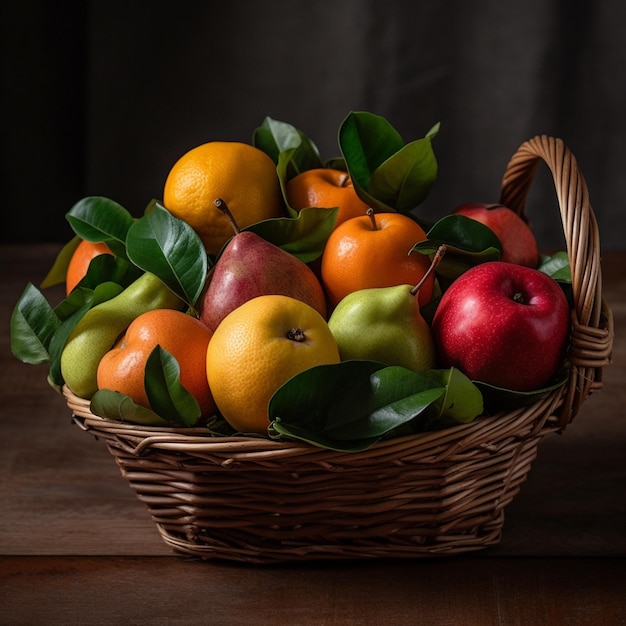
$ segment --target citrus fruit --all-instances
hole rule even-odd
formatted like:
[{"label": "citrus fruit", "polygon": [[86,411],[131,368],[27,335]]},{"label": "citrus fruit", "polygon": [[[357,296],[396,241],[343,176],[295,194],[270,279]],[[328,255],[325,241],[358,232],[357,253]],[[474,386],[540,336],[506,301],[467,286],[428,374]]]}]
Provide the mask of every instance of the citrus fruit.
[{"label": "citrus fruit", "polygon": [[235,309],[225,317],[215,331],[206,353],[206,373],[215,402],[224,419],[240,432],[266,434],[269,423],[268,404],[271,397],[280,386],[293,376],[316,365],[339,363],[339,354],[335,340],[324,318],[309,305],[287,296],[279,295],[263,295],[250,300]]},{"label": "citrus fruit", "polygon": [[289,205],[296,210],[300,210],[306,207],[339,208],[335,227],[352,217],[365,215],[369,207],[357,194],[348,173],[337,169],[329,168],[315,168],[302,172],[289,180],[286,186],[286,197]]},{"label": "citrus fruit", "polygon": [[[427,238],[425,231],[411,218],[399,213],[372,213],[368,215],[349,219],[334,230],[329,237],[323,253],[321,264],[321,276],[330,306],[334,308],[344,296],[361,289],[387,287],[403,284],[416,285],[428,270],[431,262],[427,256],[410,251],[415,244]],[[419,290],[418,301],[421,307],[429,302],[432,295],[434,276],[430,275]]]},{"label": "citrus fruit", "polygon": [[86,274],[92,259],[102,254],[113,254],[108,246],[102,242],[92,242],[85,240],[81,240],[73,253],[67,268],[66,277],[66,294],[69,294]]},{"label": "citrus fruit", "polygon": [[232,226],[226,216],[213,203],[220,197],[228,206],[238,225],[242,229],[254,223],[283,215],[284,205],[279,180],[274,162],[266,153],[251,145],[239,142],[228,142],[214,141],[197,146],[183,155],[172,167],[165,182],[163,203],[172,214],[186,222],[199,234],[209,254],[217,254],[225,243],[233,234]]},{"label": "citrus fruit", "polygon": [[157,309],[139,315],[128,327],[125,334],[115,347],[105,354],[100,361],[97,372],[98,389],[109,389],[129,396],[138,404],[150,408],[144,385],[144,377],[146,361],[157,344],[174,356],[180,367],[180,382],[196,399],[204,416],[208,417],[215,413],[215,406],[206,377],[205,368],[207,347],[212,337],[212,332],[196,318],[179,311],[171,309]]}]

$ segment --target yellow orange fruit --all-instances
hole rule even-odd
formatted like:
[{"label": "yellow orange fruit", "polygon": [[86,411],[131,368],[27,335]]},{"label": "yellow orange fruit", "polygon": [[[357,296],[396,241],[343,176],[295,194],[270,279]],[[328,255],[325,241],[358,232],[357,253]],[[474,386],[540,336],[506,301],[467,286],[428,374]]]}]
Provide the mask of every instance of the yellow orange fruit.
[{"label": "yellow orange fruit", "polygon": [[226,316],[215,330],[206,355],[206,372],[210,388],[220,413],[234,428],[241,432],[266,434],[269,423],[268,406],[271,397],[280,386],[296,374],[317,365],[339,363],[339,355],[336,342],[324,318],[310,306],[298,300],[282,295],[268,295],[257,297],[241,305]]},{"label": "yellow orange fruit", "polygon": [[108,246],[102,242],[91,242],[83,239],[76,248],[69,262],[66,274],[66,294],[69,294],[86,274],[92,259],[102,254],[113,254]]},{"label": "yellow orange fruit", "polygon": [[[321,265],[321,276],[330,306],[334,308],[344,296],[360,289],[386,287],[404,284],[416,285],[426,273],[430,265],[430,259],[424,255],[410,251],[415,244],[428,238],[425,232],[412,218],[399,213],[379,213],[350,219],[337,227],[329,237],[323,253]],[[420,307],[428,303],[432,295],[434,277],[431,273],[421,287],[418,296]]]},{"label": "yellow orange fruit", "polygon": [[302,172],[289,180],[286,186],[286,196],[289,206],[296,210],[300,210],[306,207],[339,208],[335,227],[352,217],[364,216],[369,206],[357,195],[350,176],[347,172],[331,168],[315,168]]},{"label": "yellow orange fruit", "polygon": [[206,352],[213,333],[197,319],[180,311],[169,309],[157,309],[142,314],[131,323],[121,341],[100,360],[97,372],[98,389],[108,389],[128,395],[138,404],[150,408],[144,384],[145,365],[149,356],[157,344],[174,356],[178,362],[180,369],[180,381],[187,391],[193,395],[199,404],[203,416],[208,417],[214,414],[216,409],[208,384],[205,371]]},{"label": "yellow orange fruit", "polygon": [[251,145],[239,142],[228,142],[214,141],[197,146],[183,155],[172,167],[165,182],[163,202],[166,208],[174,215],[191,225],[202,240],[208,253],[216,255],[224,244],[234,233],[230,222],[214,203],[217,198],[224,200],[240,229],[260,221],[284,215],[284,204],[278,176],[274,162],[266,153]]}]

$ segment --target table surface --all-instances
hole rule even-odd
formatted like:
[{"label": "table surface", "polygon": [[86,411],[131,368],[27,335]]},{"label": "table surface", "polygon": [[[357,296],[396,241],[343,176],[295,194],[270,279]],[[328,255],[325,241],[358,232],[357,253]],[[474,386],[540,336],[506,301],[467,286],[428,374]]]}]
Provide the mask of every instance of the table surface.
[{"label": "table surface", "polygon": [[481,624],[626,624],[626,469],[623,459],[626,448],[626,337],[623,330],[626,316],[626,253],[608,253],[602,256],[604,295],[615,316],[614,362],[604,371],[604,389],[590,396],[575,419],[562,435],[550,435],[541,442],[530,476],[507,511],[501,544],[468,556],[429,560],[291,564],[270,567],[190,560],[174,554],[161,540],[146,510],[128,486],[103,444],[73,425],[65,402],[46,383],[46,366],[26,366],[10,355],[9,320],[16,301],[29,280],[35,284],[43,278],[60,246],[53,245],[0,247],[3,284],[0,294],[1,329],[0,334],[0,500],[0,624],[196,624]]}]

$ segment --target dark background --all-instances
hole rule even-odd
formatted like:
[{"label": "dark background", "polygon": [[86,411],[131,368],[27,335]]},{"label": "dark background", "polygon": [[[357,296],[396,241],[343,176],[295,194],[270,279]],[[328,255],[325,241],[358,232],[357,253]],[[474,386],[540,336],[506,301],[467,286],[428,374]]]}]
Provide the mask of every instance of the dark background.
[{"label": "dark background", "polygon": [[[1,27],[2,53],[2,242],[65,242],[73,234],[62,216],[83,195],[111,196],[138,216],[152,197],[160,198],[168,170],[185,151],[212,139],[251,141],[252,132],[268,116],[291,123],[313,138],[325,159],[339,154],[335,133],[350,110],[367,110],[386,117],[408,142],[424,135],[436,121],[443,125],[434,145],[440,168],[438,181],[421,210],[429,217],[441,216],[463,201],[496,201],[506,162],[522,142],[540,133],[562,137],[575,154],[588,183],[605,250],[625,249],[626,125],[625,41],[626,5],[622,0],[528,0],[524,2],[483,1],[355,0],[236,0],[229,2],[176,1],[2,2]],[[541,169],[530,194],[528,210],[542,247],[561,247],[561,232],[551,180]]]}]

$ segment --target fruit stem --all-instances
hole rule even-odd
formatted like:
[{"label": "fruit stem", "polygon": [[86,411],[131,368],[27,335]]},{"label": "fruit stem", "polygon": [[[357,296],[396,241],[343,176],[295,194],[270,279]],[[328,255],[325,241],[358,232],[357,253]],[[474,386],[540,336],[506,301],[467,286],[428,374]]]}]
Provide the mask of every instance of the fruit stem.
[{"label": "fruit stem", "polygon": [[306,338],[305,334],[303,330],[299,328],[293,328],[288,331],[286,337],[290,340],[298,342],[303,342]]},{"label": "fruit stem", "polygon": [[441,244],[438,248],[434,256],[428,269],[417,284],[410,290],[411,295],[416,295],[421,287],[430,275],[436,268],[442,259],[447,249],[445,244]]},{"label": "fruit stem", "polygon": [[215,198],[214,203],[215,207],[219,209],[228,219],[236,235],[241,232],[236,222],[225,201],[220,198]]},{"label": "fruit stem", "polygon": [[374,209],[370,207],[370,208],[367,209],[366,213],[370,218],[373,228],[373,230],[378,230],[377,224],[375,218],[375,214]]}]

